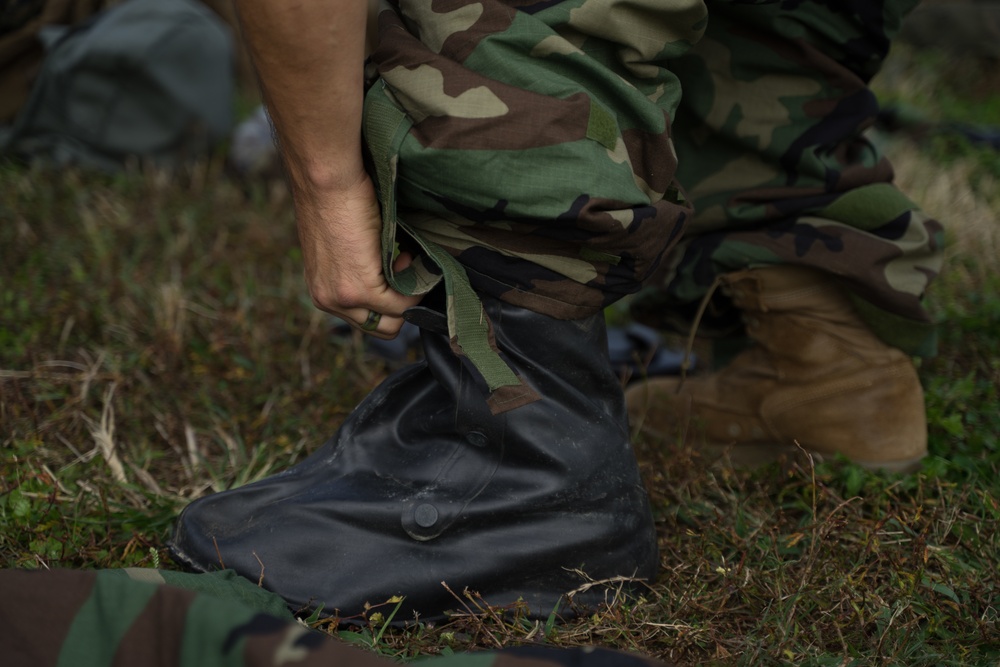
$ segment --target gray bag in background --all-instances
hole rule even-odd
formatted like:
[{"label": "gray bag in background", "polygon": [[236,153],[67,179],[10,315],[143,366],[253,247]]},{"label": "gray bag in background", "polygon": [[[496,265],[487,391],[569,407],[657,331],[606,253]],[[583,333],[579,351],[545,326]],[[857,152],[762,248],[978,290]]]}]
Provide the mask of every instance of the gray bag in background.
[{"label": "gray bag in background", "polygon": [[38,79],[11,127],[0,130],[0,151],[33,161],[62,165],[73,164],[110,170],[121,168],[127,158],[134,156],[167,166],[205,154],[214,146],[227,139],[233,123],[234,47],[229,28],[205,6],[193,0],[127,0],[72,28],[49,26],[39,33],[48,50]]}]

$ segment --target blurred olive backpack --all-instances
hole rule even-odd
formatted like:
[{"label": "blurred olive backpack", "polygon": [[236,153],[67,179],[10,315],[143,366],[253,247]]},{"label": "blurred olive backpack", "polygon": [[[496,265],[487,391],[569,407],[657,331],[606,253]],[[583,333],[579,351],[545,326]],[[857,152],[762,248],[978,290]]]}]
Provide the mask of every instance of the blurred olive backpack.
[{"label": "blurred olive backpack", "polygon": [[193,0],[127,0],[93,15],[75,26],[41,26],[36,35],[47,50],[29,96],[8,128],[0,128],[0,153],[56,165],[78,165],[111,170],[120,168],[131,156],[165,166],[201,155],[228,137],[232,124],[234,50],[229,28],[205,6]]}]

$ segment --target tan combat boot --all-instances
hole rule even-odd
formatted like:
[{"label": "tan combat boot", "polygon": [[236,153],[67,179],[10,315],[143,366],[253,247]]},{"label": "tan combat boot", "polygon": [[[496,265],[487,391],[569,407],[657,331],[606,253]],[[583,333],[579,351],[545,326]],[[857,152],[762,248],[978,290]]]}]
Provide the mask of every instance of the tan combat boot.
[{"label": "tan combat boot", "polygon": [[865,467],[901,471],[914,470],[927,452],[926,422],[922,388],[909,356],[879,340],[859,317],[843,290],[819,271],[783,266],[744,270],[724,276],[723,287],[742,311],[747,333],[756,344],[735,357],[727,367],[708,375],[688,378],[658,378],[636,384],[626,392],[632,429],[653,438],[689,443],[709,458],[727,460],[738,466],[758,466],[802,449],[822,457],[840,454]]}]

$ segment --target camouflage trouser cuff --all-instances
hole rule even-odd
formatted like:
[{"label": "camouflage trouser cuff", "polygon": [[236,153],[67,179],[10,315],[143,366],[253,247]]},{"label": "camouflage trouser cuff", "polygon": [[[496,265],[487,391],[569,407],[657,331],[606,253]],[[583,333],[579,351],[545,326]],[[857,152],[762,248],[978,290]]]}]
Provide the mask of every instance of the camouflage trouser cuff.
[{"label": "camouflage trouser cuff", "polygon": [[[383,271],[389,284],[398,291],[406,295],[425,294],[443,280],[446,293],[446,310],[449,337],[456,352],[468,358],[484,379],[491,394],[489,400],[492,412],[497,413],[518,407],[537,398],[535,392],[523,382],[500,357],[493,340],[491,326],[461,264],[442,248],[422,237],[418,231],[397,218],[396,189],[398,148],[413,124],[406,113],[390,100],[384,83],[380,80],[369,91],[365,98],[364,134],[371,153],[383,218],[382,237]],[[392,267],[400,226],[423,248],[424,256],[411,267],[397,274]],[[437,271],[426,265],[429,260]]]}]

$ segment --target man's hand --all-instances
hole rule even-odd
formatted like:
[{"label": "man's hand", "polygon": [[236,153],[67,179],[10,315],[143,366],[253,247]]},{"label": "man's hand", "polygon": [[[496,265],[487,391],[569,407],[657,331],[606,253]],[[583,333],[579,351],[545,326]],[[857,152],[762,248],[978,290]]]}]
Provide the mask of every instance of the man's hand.
[{"label": "man's hand", "polygon": [[[380,235],[381,231],[380,211],[373,185],[367,174],[361,171],[354,182],[333,192],[300,191],[296,199],[296,210],[299,236],[305,265],[305,277],[313,302],[318,308],[338,316],[360,329],[375,312],[379,317],[377,327],[367,331],[380,338],[394,338],[403,324],[401,316],[404,310],[419,303],[420,296],[404,296],[389,286],[382,271]],[[394,268],[399,271],[409,265],[411,257],[404,252],[396,260]]]}]

